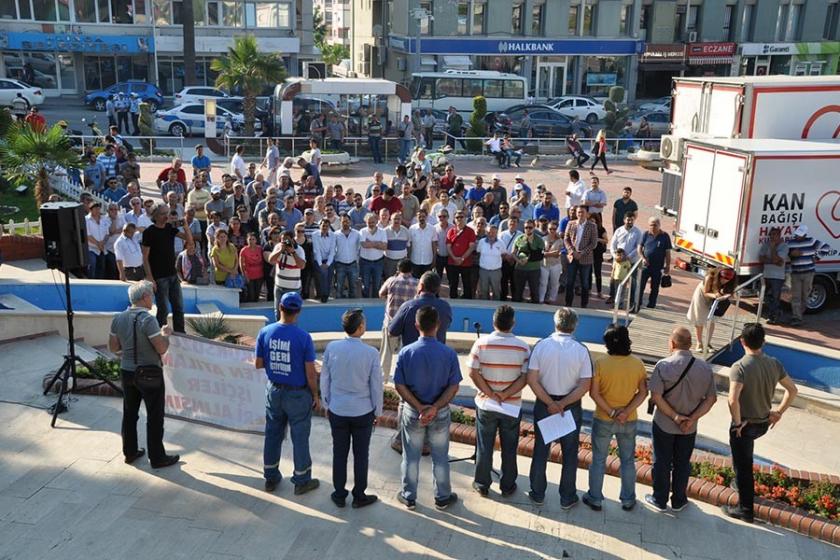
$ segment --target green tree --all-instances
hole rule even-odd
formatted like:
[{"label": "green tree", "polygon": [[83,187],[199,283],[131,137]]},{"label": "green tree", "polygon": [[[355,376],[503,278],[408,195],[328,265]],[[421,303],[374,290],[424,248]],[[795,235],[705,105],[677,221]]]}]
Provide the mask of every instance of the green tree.
[{"label": "green tree", "polygon": [[623,102],[625,94],[624,88],[619,86],[614,86],[609,89],[608,98],[603,104],[607,112],[604,120],[607,137],[614,138],[620,136],[626,124],[630,110]]},{"label": "green tree", "polygon": [[34,194],[38,206],[46,202],[51,193],[49,175],[60,167],[66,169],[81,168],[81,159],[79,153],[72,147],[70,139],[66,136],[62,128],[56,125],[46,131],[35,131],[26,123],[13,123],[4,138],[0,139],[0,166],[6,176],[14,182],[22,183],[34,180]]},{"label": "green tree", "polygon": [[320,49],[325,42],[327,29],[324,21],[324,17],[320,10],[320,6],[315,6],[313,14],[313,37],[315,46]]},{"label": "green tree", "polygon": [[338,44],[323,44],[320,48],[322,54],[322,58],[327,68],[341,63],[341,61],[350,57],[350,53],[348,47]]},{"label": "green tree", "polygon": [[254,36],[248,35],[234,38],[234,46],[228,48],[227,55],[213,60],[210,68],[218,74],[214,85],[229,91],[238,90],[242,92],[245,123],[245,135],[253,135],[256,104],[256,97],[262,90],[265,84],[275,84],[283,81],[286,76],[286,69],[279,53],[260,53]]},{"label": "green tree", "polygon": [[480,152],[483,140],[486,134],[486,130],[485,119],[487,111],[487,105],[485,97],[481,96],[476,96],[473,100],[473,111],[469,119],[470,127],[466,135],[472,139],[467,140],[467,145],[470,151],[476,152]]}]

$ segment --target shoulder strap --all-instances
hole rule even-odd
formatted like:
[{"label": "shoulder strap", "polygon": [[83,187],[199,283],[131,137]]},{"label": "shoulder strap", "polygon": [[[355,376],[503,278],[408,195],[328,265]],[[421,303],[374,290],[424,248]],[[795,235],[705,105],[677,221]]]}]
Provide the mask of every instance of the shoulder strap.
[{"label": "shoulder strap", "polygon": [[693,365],[696,359],[693,355],[692,357],[676,382],[670,387],[663,392],[662,396],[664,397],[680,384],[680,383],[684,378]]},{"label": "shoulder strap", "polygon": [[137,362],[137,324],[139,317],[142,312],[136,313],[133,321],[133,325],[132,329],[133,333],[133,359],[135,367],[139,365]]}]

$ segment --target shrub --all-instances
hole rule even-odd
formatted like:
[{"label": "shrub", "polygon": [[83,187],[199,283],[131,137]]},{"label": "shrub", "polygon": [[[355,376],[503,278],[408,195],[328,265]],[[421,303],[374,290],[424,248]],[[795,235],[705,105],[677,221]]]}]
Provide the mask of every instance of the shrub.
[{"label": "shrub", "polygon": [[113,382],[121,380],[121,369],[119,360],[111,360],[102,356],[98,356],[91,365],[93,372],[84,366],[76,366],[76,375],[80,378],[102,378]]},{"label": "shrub", "polygon": [[198,336],[212,340],[218,340],[234,333],[225,319],[223,314],[213,314],[211,315],[204,315],[200,317],[187,319],[186,323]]},{"label": "shrub", "polygon": [[473,100],[473,111],[469,119],[470,126],[467,132],[467,137],[469,138],[466,142],[468,149],[473,152],[480,152],[482,148],[484,138],[486,134],[485,121],[487,110],[487,106],[486,99],[482,96],[476,96]]}]

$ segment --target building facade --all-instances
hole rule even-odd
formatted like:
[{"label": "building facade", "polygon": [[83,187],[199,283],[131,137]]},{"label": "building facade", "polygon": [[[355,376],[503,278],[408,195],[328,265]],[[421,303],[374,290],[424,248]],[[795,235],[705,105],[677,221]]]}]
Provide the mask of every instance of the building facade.
[{"label": "building facade", "polygon": [[[166,95],[172,95],[184,86],[183,65],[183,45],[180,0],[0,0],[0,51],[0,75],[19,78],[26,67],[32,77],[33,84],[42,87],[47,95],[75,94],[107,87],[119,81],[140,80],[156,83]],[[312,0],[194,0],[196,67],[197,85],[212,85],[215,77],[210,67],[211,61],[224,53],[237,35],[251,34],[256,36],[261,51],[281,53],[290,75],[298,75],[301,61],[314,59],[312,28]]]},{"label": "building facade", "polygon": [[839,53],[838,0],[352,0],[354,26],[350,38],[354,72],[360,76],[383,77],[408,84],[413,72],[461,69],[509,71],[528,77],[530,94],[538,100],[570,93],[604,97],[612,85],[624,86],[629,98],[669,95],[673,75],[806,74],[837,74]]}]

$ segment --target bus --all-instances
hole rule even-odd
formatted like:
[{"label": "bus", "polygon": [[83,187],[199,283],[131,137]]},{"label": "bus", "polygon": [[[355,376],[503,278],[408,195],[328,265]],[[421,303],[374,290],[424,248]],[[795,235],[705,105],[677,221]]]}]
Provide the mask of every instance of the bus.
[{"label": "bus", "polygon": [[527,103],[527,82],[525,78],[515,74],[491,71],[449,70],[444,72],[422,72],[413,74],[410,89],[413,109],[435,109],[445,111],[452,105],[459,113],[470,114],[473,110],[473,98],[477,96],[485,96],[488,112],[499,112],[513,105]]}]

